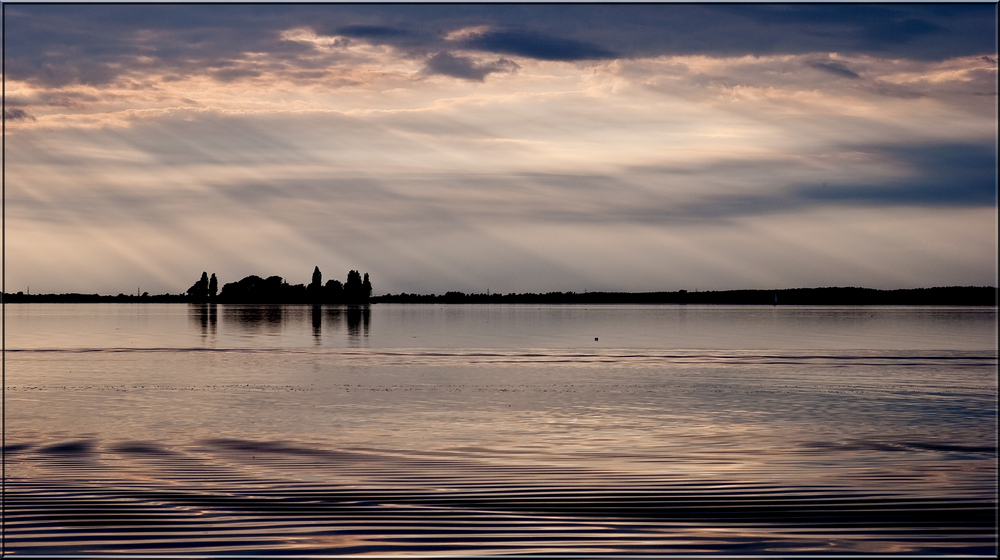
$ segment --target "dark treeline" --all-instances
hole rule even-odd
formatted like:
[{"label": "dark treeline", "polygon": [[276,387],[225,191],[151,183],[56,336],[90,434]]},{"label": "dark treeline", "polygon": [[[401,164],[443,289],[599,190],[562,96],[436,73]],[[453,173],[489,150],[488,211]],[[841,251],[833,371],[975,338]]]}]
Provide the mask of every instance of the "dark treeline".
[{"label": "dark treeline", "polygon": [[997,290],[993,287],[944,287],[888,290],[848,287],[830,287],[771,290],[742,290],[691,292],[686,291],[630,293],[622,292],[563,292],[507,294],[466,294],[459,292],[448,292],[444,295],[390,294],[371,298],[372,303],[456,303],[581,304],[728,304],[751,305],[958,305],[997,306]]},{"label": "dark treeline", "polygon": [[3,294],[3,303],[185,303],[191,300],[186,294],[163,294],[151,295],[145,292],[141,295],[131,294],[106,295],[74,293],[52,294],[26,294],[21,292]]},{"label": "dark treeline", "polygon": [[345,283],[332,279],[323,284],[320,269],[315,266],[310,285],[290,284],[278,276],[264,278],[254,275],[248,276],[238,281],[223,285],[220,292],[217,276],[203,272],[200,278],[183,294],[167,294],[151,295],[147,293],[133,295],[121,294],[114,296],[75,293],[53,294],[26,294],[22,292],[3,294],[3,303],[209,303],[254,304],[365,304],[369,302],[372,290],[368,273],[362,275],[354,269],[349,272]]},{"label": "dark treeline", "polygon": [[224,284],[219,292],[217,279],[214,273],[210,277],[204,271],[201,278],[187,290],[188,301],[199,303],[209,302],[239,304],[364,304],[369,302],[372,290],[368,274],[361,275],[356,269],[349,272],[345,283],[332,279],[323,284],[322,275],[317,265],[314,269],[310,285],[290,284],[278,276],[271,276],[265,279],[252,274],[236,282]]},{"label": "dark treeline", "polygon": [[773,290],[742,290],[691,292],[686,291],[629,293],[625,292],[564,292],[505,294],[470,294],[454,291],[441,295],[410,294],[406,293],[371,296],[371,285],[367,274],[361,275],[356,271],[350,271],[346,284],[332,279],[324,284],[317,267],[310,285],[291,285],[276,275],[265,279],[253,275],[223,286],[221,292],[217,291],[218,283],[206,274],[188,290],[188,294],[130,295],[105,296],[96,294],[25,294],[21,292],[2,295],[4,303],[171,303],[194,302],[281,304],[431,303],[436,304],[729,304],[738,305],[934,305],[997,306],[997,289],[993,287],[942,287],[890,290],[849,287],[809,288]]}]

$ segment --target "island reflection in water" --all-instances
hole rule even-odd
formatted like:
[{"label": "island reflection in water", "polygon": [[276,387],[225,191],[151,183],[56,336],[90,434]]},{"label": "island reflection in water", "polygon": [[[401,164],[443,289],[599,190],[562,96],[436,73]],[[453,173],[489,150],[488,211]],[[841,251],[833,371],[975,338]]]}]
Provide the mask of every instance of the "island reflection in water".
[{"label": "island reflection in water", "polygon": [[346,330],[348,345],[353,346],[362,346],[369,335],[371,320],[370,306],[345,305],[330,306],[320,305],[219,305],[218,304],[190,304],[190,320],[199,326],[203,340],[218,335],[218,319],[220,307],[226,330],[253,335],[272,333],[279,334],[288,329],[298,330],[308,323],[315,343],[320,345],[325,329],[329,334]]}]

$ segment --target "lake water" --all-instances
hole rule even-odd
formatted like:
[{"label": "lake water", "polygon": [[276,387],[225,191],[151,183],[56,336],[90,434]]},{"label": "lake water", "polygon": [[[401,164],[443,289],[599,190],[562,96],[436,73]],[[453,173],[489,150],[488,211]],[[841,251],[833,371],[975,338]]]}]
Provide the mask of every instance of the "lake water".
[{"label": "lake water", "polygon": [[672,306],[374,305],[369,308],[96,304],[6,305],[6,478],[4,544],[7,553],[52,554],[550,554],[833,554],[870,553],[995,554],[997,493],[997,308]]}]

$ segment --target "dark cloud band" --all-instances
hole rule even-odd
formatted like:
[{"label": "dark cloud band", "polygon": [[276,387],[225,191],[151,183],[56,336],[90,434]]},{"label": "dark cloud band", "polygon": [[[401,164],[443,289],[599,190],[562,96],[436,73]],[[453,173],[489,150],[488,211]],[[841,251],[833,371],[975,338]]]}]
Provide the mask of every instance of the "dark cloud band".
[{"label": "dark cloud band", "polygon": [[811,67],[836,75],[843,77],[854,79],[860,78],[860,75],[841,64],[832,62],[817,62],[810,64]]},{"label": "dark cloud band", "polygon": [[4,110],[4,119],[8,121],[36,121],[36,118],[22,109],[16,108]]},{"label": "dark cloud band", "polygon": [[465,47],[503,54],[522,56],[540,60],[567,61],[616,58],[617,54],[611,51],[590,43],[547,36],[533,33],[517,32],[488,32],[465,41]]},{"label": "dark cloud band", "polygon": [[469,57],[454,56],[447,52],[442,52],[433,56],[427,61],[426,72],[430,74],[437,74],[475,81],[483,81],[488,74],[495,73],[504,73],[516,71],[520,66],[510,60],[502,58],[495,61],[484,63],[478,63]]},{"label": "dark cloud band", "polygon": [[[298,70],[315,70],[315,46],[281,38],[288,29],[308,27],[323,35],[340,35],[362,41],[390,45],[419,58],[461,47],[509,56],[559,61],[697,54],[725,56],[821,53],[833,52],[921,60],[942,60],[959,56],[996,56],[996,5],[865,5],[843,4],[807,5],[448,5],[38,5],[5,6],[7,78],[44,85],[107,84],[136,71],[183,75],[203,73],[224,80],[237,78],[232,72],[218,72],[246,59],[246,53],[265,53]],[[445,38],[452,31],[479,26],[488,29],[456,43]],[[819,63],[815,68],[850,78],[852,70],[830,63]]]}]

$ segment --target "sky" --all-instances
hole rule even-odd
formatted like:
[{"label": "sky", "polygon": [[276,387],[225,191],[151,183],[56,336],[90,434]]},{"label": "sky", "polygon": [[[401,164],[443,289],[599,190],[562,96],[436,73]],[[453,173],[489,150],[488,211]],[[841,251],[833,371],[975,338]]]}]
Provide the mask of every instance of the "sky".
[{"label": "sky", "polygon": [[4,4],[6,292],[180,293],[207,271],[226,283],[254,273],[307,284],[316,265],[327,279],[344,280],[351,269],[370,273],[375,293],[721,290],[853,286],[887,289],[955,285],[997,285],[997,5],[109,5]]}]

